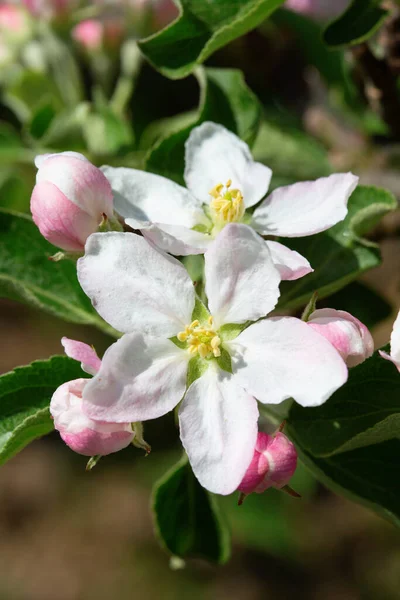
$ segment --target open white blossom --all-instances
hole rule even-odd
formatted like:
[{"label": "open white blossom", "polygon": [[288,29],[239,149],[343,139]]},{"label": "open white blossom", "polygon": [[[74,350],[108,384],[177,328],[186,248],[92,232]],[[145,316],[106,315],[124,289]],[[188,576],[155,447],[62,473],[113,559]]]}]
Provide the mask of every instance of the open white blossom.
[{"label": "open white blossom", "polygon": [[[219,232],[229,223],[246,223],[263,236],[302,237],[324,231],[346,217],[348,199],[358,183],[358,178],[350,173],[333,175],[309,182],[302,182],[276,189],[251,214],[248,210],[262,200],[267,194],[272,173],[269,168],[253,160],[248,145],[222,126],[211,122],[206,122],[192,130],[186,144],[184,177],[187,189],[166,178],[134,169],[106,167],[102,168],[113,189],[116,210],[132,228],[140,230],[144,236],[162,249],[174,255],[198,254],[205,252]],[[282,279],[293,280],[303,276],[312,271],[310,264],[303,256],[274,240],[267,240],[267,244]]]},{"label": "open white blossom", "polygon": [[229,494],[237,488],[251,460],[256,441],[258,412],[256,398],[263,403],[277,404],[291,397],[304,406],[318,406],[346,381],[347,369],[341,357],[328,341],[299,319],[288,317],[260,320],[273,309],[279,296],[279,274],[262,239],[246,224],[228,224],[205,253],[205,289],[208,300],[208,311],[198,300],[190,277],[180,262],[161,251],[141,237],[131,233],[108,233],[91,235],[86,245],[86,255],[78,261],[79,281],[98,312],[109,324],[126,334],[106,351],[99,372],[84,388],[84,410],[91,419],[109,422],[132,422],[158,418],[179,405],[180,435],[194,472],[202,485],[214,493]]}]

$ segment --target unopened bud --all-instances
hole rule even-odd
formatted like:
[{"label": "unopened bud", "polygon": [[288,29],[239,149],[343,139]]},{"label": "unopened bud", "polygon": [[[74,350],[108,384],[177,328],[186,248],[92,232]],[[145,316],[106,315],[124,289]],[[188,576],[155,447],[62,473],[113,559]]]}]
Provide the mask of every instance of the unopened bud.
[{"label": "unopened bud", "polygon": [[279,430],[275,435],[271,435],[261,432],[258,433],[254,454],[251,462],[238,488],[238,489],[244,496],[252,493],[261,493],[271,487],[279,489],[285,488],[296,470],[297,462],[297,452],[293,443]]},{"label": "unopened bud", "polygon": [[51,243],[67,251],[78,252],[83,251],[86,240],[92,233],[96,232],[105,215],[111,219],[113,215],[113,197],[110,185],[103,173],[86,159],[83,155],[73,152],[65,152],[58,154],[43,155],[36,157],[35,163],[38,168],[36,183],[31,198],[31,210],[34,221],[43,236]]},{"label": "unopened bud", "polygon": [[374,346],[373,339],[367,327],[348,312],[334,309],[317,309],[309,316],[308,325],[327,339],[332,344],[342,357],[348,367],[353,367],[361,363],[373,354]]},{"label": "unopened bud", "polygon": [[97,19],[89,19],[82,21],[75,26],[72,31],[72,36],[86,51],[94,51],[98,50],[102,47],[104,28],[102,22]]},{"label": "unopened bud", "polygon": [[82,408],[82,395],[85,387],[90,380],[81,378],[67,382],[58,387],[51,400],[50,411],[54,420],[54,424],[64,442],[75,452],[87,456],[107,455],[121,450],[129,445],[135,436],[130,423],[108,423],[100,421],[95,421],[86,416]]}]

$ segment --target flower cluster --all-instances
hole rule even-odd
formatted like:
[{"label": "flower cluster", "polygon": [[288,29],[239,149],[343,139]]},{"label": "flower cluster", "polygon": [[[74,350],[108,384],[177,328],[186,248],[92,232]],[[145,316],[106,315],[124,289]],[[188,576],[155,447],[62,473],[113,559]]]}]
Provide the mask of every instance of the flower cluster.
[{"label": "flower cluster", "polygon": [[[79,361],[92,378],[67,382],[56,391],[50,404],[55,426],[71,449],[86,455],[104,455],[136,442],[133,425],[177,410],[181,440],[196,477],[206,489],[220,494],[261,492],[271,486],[284,489],[296,468],[296,448],[281,431],[272,436],[258,431],[259,408],[293,399],[304,407],[321,406],[347,379],[348,370],[372,354],[374,342],[365,326],[347,312],[330,309],[315,310],[306,321],[290,316],[269,315],[278,304],[280,281],[298,279],[313,271],[309,261],[274,238],[308,236],[327,229],[346,217],[348,200],[359,179],[350,173],[333,175],[310,182],[302,182],[267,193],[272,173],[268,167],[253,161],[248,145],[220,125],[205,123],[193,130],[186,143],[185,187],[156,175],[128,168],[94,167],[82,156],[71,152],[37,158],[37,183],[32,195],[32,211],[35,222],[47,240],[68,251],[80,252],[77,268],[79,283],[100,316],[123,335],[99,359],[90,346],[64,339],[66,353]],[[201,289],[195,286],[181,261],[173,256],[204,254],[204,275]],[[125,225],[125,231],[105,231],[104,220],[113,222],[113,208]]]}]

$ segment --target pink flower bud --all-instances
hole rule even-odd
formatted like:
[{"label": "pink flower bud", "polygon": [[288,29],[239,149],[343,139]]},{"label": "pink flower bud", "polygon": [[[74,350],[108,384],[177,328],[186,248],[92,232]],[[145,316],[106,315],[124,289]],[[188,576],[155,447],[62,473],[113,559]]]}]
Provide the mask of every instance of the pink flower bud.
[{"label": "pink flower bud", "polygon": [[308,16],[318,20],[325,20],[337,17],[343,12],[344,12],[350,3],[350,0],[287,0],[283,7]]},{"label": "pink flower bud", "polygon": [[322,335],[333,345],[342,357],[348,367],[353,367],[361,363],[366,359],[371,356],[374,350],[374,344],[372,336],[366,326],[348,312],[334,309],[318,309],[311,314],[307,324]]},{"label": "pink flower bud", "polygon": [[67,251],[83,251],[86,240],[92,233],[96,232],[104,216],[111,218],[113,214],[113,198],[110,184],[102,172],[88,161],[83,155],[73,152],[64,152],[59,154],[40,155],[36,158],[35,163],[38,168],[36,183],[31,196],[31,210],[34,221],[43,236],[51,243]]},{"label": "pink flower bud", "polygon": [[28,40],[31,34],[32,30],[30,18],[27,12],[21,7],[10,4],[0,4],[0,31],[4,38],[11,43],[23,43]]},{"label": "pink flower bud", "polygon": [[102,22],[96,19],[88,19],[77,24],[72,31],[72,36],[85,50],[90,51],[98,50],[102,47],[104,30]]},{"label": "pink flower bud", "polygon": [[259,432],[252,460],[238,488],[239,491],[246,495],[254,492],[261,493],[271,487],[279,489],[287,485],[296,470],[297,462],[297,453],[294,445],[284,434],[279,431],[273,436]]},{"label": "pink flower bud", "polygon": [[82,409],[82,394],[89,379],[77,379],[63,384],[53,393],[50,405],[50,412],[54,420],[54,425],[63,440],[73,451],[86,456],[107,455],[118,451],[128,446],[135,436],[130,423],[107,423],[100,421],[95,421],[86,416]]}]

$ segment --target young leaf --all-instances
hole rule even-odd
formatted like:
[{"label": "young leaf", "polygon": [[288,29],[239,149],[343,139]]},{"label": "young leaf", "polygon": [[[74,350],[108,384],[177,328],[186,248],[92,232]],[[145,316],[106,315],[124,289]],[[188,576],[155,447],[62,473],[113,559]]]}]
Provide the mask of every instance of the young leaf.
[{"label": "young leaf", "polygon": [[278,126],[270,119],[265,118],[262,122],[256,139],[252,148],[252,153],[255,160],[263,163],[272,169],[274,178],[272,184],[278,179],[283,181],[286,185],[301,180],[308,180],[329,175],[332,171],[326,150],[314,139],[298,129]]},{"label": "young leaf", "polygon": [[82,377],[82,372],[78,362],[63,356],[56,356],[46,360],[38,360],[26,366],[20,367],[0,377],[0,464],[4,463],[35,439],[49,433],[53,430],[53,424],[49,412],[49,405],[51,397],[57,387],[67,381]]},{"label": "young leaf", "polygon": [[329,25],[326,29],[323,37],[326,44],[332,48],[336,48],[341,46],[354,45],[361,43],[371,37],[379,28],[390,12],[381,7],[381,0],[354,0],[348,8],[340,17]]},{"label": "young leaf", "polygon": [[209,56],[219,48],[257,26],[285,1],[283,0],[232,0],[228,2],[224,0],[213,0],[213,2],[204,2],[204,0],[180,0],[180,15],[170,26],[139,43],[140,49],[153,66],[166,76],[174,79],[184,77],[189,74]]},{"label": "young leaf", "polygon": [[214,498],[200,485],[195,477],[185,456],[157,483],[153,491],[153,509],[156,531],[162,545],[173,555],[181,558],[194,557],[200,557],[216,563],[225,563],[229,556],[229,536],[219,516]]},{"label": "young leaf", "polygon": [[183,184],[184,156],[184,144],[191,130],[205,121],[214,121],[223,125],[251,144],[256,136],[261,116],[261,107],[253,92],[248,88],[240,71],[232,69],[220,69],[208,68],[196,70],[196,75],[200,88],[200,98],[198,111],[181,127],[169,132],[154,144],[147,156],[146,169],[150,171],[174,180]]},{"label": "young leaf", "polygon": [[294,403],[290,411],[288,421],[290,431],[304,450],[316,457],[326,457],[361,447],[374,445],[395,438],[400,438],[400,376],[395,366],[390,361],[384,360],[377,351],[372,357],[356,367],[350,369],[348,382],[334,393],[323,406],[312,408],[303,408]]},{"label": "young leaf", "polygon": [[400,527],[400,479],[398,475],[398,459],[400,451],[400,440],[394,439],[375,445],[361,448],[327,458],[318,458],[304,451],[295,439],[300,458],[314,475],[334,491],[366,506],[396,525]]},{"label": "young leaf", "polygon": [[361,237],[377,224],[383,215],[397,208],[397,202],[393,195],[388,191],[370,186],[358,186],[349,199],[348,214],[344,220],[327,231],[310,237],[285,239],[283,243],[307,258],[314,269],[314,272],[294,282],[284,282],[281,286],[281,295],[278,308],[296,308],[307,303],[313,293],[317,290],[319,299],[329,295],[343,287],[355,279],[363,272],[380,264],[380,255],[377,247]]},{"label": "young leaf", "polygon": [[68,259],[55,263],[48,258],[56,253],[56,248],[47,242],[41,235],[29,216],[0,209],[0,296],[18,300],[57,316],[69,322],[93,325],[107,333],[112,333],[112,329],[95,312],[89,300],[80,288],[76,275],[76,265]]}]

